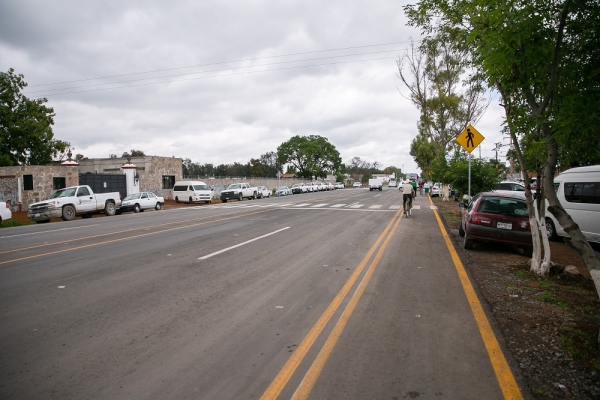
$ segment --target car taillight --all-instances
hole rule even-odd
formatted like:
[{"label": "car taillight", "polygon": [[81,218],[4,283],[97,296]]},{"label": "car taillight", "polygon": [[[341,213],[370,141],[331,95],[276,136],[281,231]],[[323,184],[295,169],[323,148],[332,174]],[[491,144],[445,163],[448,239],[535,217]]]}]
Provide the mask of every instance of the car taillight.
[{"label": "car taillight", "polygon": [[473,212],[470,217],[469,219],[469,223],[474,224],[480,225],[481,223],[481,221],[477,213],[478,212]]},{"label": "car taillight", "polygon": [[6,209],[10,208],[8,203],[5,203],[5,208],[8,208]]}]

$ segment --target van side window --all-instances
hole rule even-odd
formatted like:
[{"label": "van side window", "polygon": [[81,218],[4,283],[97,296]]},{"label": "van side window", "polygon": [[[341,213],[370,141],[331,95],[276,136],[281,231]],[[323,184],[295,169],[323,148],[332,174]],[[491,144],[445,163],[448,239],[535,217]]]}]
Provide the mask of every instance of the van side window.
[{"label": "van side window", "polygon": [[587,203],[600,204],[600,183],[588,182],[572,182],[568,183],[564,183],[564,192],[565,198],[567,202],[580,203]]}]

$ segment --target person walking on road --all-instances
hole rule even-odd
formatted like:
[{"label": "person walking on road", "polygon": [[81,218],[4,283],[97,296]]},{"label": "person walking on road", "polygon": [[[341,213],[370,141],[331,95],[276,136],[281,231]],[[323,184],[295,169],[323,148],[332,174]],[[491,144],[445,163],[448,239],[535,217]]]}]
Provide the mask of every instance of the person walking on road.
[{"label": "person walking on road", "polygon": [[417,184],[414,178],[410,180],[410,184],[412,185],[413,189],[413,197],[415,197],[416,199]]}]

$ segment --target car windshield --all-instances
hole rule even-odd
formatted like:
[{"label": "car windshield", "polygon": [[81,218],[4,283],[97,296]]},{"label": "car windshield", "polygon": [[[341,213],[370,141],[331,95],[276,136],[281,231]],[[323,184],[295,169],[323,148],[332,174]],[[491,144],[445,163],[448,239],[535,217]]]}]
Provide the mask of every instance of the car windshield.
[{"label": "car windshield", "polygon": [[493,214],[498,214],[521,217],[526,217],[528,214],[526,202],[521,200],[505,198],[487,197],[483,197],[479,208],[479,212]]},{"label": "car windshield", "polygon": [[76,195],[75,194],[76,188],[65,188],[54,193],[51,197],[52,198],[68,197],[72,197]]},{"label": "car windshield", "polygon": [[193,185],[194,189],[197,190],[210,190],[208,186],[209,185]]},{"label": "car windshield", "polygon": [[127,196],[123,199],[124,201],[128,200],[132,200],[139,199],[140,197],[140,193],[135,193],[137,194],[131,194]]},{"label": "car windshield", "polygon": [[231,184],[226,188],[229,189],[238,189],[240,188],[240,184]]},{"label": "car windshield", "polygon": [[292,187],[292,188],[299,187],[301,186],[298,184],[294,184]]},{"label": "car windshield", "polygon": [[280,189],[278,190],[284,190],[289,188],[286,186],[282,186],[278,188]]}]

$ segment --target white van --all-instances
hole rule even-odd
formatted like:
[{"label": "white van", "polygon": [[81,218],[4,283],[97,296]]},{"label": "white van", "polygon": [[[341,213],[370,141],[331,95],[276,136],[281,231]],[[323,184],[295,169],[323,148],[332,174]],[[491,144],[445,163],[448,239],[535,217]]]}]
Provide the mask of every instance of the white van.
[{"label": "white van", "polygon": [[176,203],[183,202],[187,202],[191,204],[197,201],[203,201],[206,203],[211,203],[214,191],[205,183],[201,181],[177,181],[173,188],[173,197]]},{"label": "white van", "polygon": [[[554,180],[554,185],[560,203],[565,210],[578,225],[582,233],[584,234],[588,241],[600,243],[600,165],[592,166],[573,168],[566,171],[557,176]],[[549,237],[554,239],[558,236],[563,236],[568,237],[568,235],[550,212],[546,213],[547,232]]]}]

